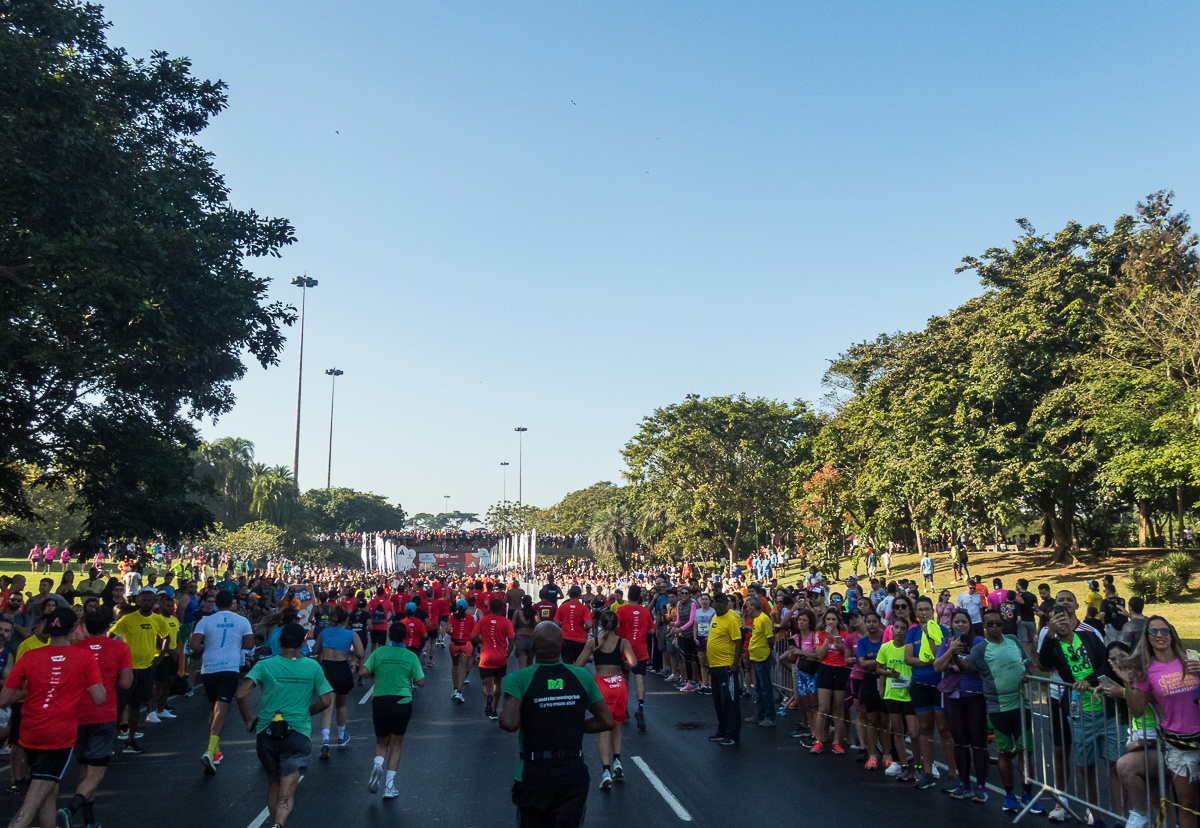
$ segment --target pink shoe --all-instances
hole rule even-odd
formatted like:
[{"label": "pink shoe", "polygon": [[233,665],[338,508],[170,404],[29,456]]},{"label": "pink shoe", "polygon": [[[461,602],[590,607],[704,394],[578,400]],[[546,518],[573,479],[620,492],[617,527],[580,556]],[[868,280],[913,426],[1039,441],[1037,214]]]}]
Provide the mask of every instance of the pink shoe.
[{"label": "pink shoe", "polygon": [[699,688],[695,683],[691,682],[687,682],[684,686],[680,688],[680,692],[688,693],[691,692],[696,692]]}]

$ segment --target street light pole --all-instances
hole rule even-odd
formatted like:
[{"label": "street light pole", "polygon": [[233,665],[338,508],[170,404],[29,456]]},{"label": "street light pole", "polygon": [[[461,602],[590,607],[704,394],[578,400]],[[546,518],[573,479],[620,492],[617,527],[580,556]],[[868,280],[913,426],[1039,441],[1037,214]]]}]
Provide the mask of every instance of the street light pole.
[{"label": "street light pole", "polygon": [[444,496],[445,502],[445,512],[448,516],[449,512],[449,501],[450,495]]},{"label": "street light pole", "polygon": [[500,464],[503,470],[503,485],[502,492],[503,494],[502,503],[507,503],[506,490],[506,478],[507,468],[510,464],[507,462],[501,462]]},{"label": "street light pole", "polygon": [[300,434],[303,361],[304,326],[305,316],[306,292],[308,288],[317,286],[318,281],[305,275],[293,278],[290,283],[294,286],[302,287],[302,305],[300,319],[301,324],[300,331],[296,418],[293,465],[293,478],[299,489],[298,478],[299,438]]},{"label": "street light pole", "polygon": [[327,481],[326,488],[330,489],[332,450],[333,425],[334,415],[334,403],[336,384],[336,378],[344,374],[344,371],[335,368],[325,370],[325,374],[331,376],[331,405],[327,475]]},{"label": "street light pole", "polygon": [[524,427],[517,427],[513,430],[519,434],[519,479],[518,504],[523,504],[523,492],[522,488],[523,474],[523,435],[528,429]]}]

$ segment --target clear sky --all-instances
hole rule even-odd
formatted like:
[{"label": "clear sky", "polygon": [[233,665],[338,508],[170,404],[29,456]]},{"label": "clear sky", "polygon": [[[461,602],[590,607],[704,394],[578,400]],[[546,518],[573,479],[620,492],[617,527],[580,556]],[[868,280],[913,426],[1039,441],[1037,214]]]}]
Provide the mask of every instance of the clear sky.
[{"label": "clear sky", "polygon": [[[106,5],[112,40],[137,56],[158,49],[192,58],[195,74],[230,84],[230,106],[201,137],[231,186],[235,205],[291,219],[300,239],[280,260],[255,260],[251,268],[274,279],[273,297],[300,304],[289,279],[304,272],[320,281],[308,300],[299,483],[305,489],[324,484],[331,394],[326,368],[339,367],[332,483],[380,493],[414,511],[482,511],[502,495],[502,461],[509,461],[508,496],[516,496],[517,426],[524,426],[524,500],[543,507],[598,480],[620,481],[620,450],[643,416],[690,393],[819,399],[826,361],[854,342],[916,327],[980,291],[974,275],[953,273],[960,258],[1012,240],[1022,215],[1048,233],[1070,220],[1108,224],[1157,188],[1175,189],[1179,208],[1196,210],[1200,6],[1193,2],[1068,4],[615,2],[499,3],[117,0]],[[251,439],[260,462],[291,465],[298,341],[294,328],[279,366],[265,372],[255,364],[236,388],[238,406],[203,434]]]}]

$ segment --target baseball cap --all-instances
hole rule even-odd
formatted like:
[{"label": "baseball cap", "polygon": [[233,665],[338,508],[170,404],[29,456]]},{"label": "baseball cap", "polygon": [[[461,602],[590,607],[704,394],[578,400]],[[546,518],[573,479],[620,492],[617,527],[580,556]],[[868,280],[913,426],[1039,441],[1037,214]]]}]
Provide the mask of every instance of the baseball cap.
[{"label": "baseball cap", "polygon": [[417,605],[411,601],[406,604],[406,611],[414,611],[417,609]]},{"label": "baseball cap", "polygon": [[46,623],[46,629],[52,637],[67,635],[74,627],[77,621],[76,615],[73,610],[64,607],[60,607],[50,614]]},{"label": "baseball cap", "polygon": [[140,589],[138,593],[139,595],[146,594],[158,595],[158,590],[153,587],[145,586]]}]

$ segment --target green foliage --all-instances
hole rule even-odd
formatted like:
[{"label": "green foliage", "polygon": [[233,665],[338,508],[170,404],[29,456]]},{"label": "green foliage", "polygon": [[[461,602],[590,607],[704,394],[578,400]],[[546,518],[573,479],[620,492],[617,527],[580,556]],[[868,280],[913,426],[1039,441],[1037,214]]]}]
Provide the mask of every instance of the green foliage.
[{"label": "green foliage", "polygon": [[355,491],[349,488],[311,489],[300,498],[306,520],[320,532],[327,534],[398,530],[404,529],[406,516],[400,505],[391,506],[383,496]]},{"label": "green foliage", "polygon": [[459,530],[468,523],[479,523],[479,516],[475,513],[455,512],[433,514],[427,513],[419,513],[410,517],[405,527],[429,531]]},{"label": "green foliage", "polygon": [[[60,548],[82,536],[87,513],[80,502],[77,487],[68,482],[53,486],[40,485],[36,482],[45,478],[37,469],[26,469],[26,480],[30,490],[26,496],[37,517],[23,520],[12,517],[0,517],[0,536],[8,535],[14,542],[24,546],[50,543]],[[26,550],[20,550],[22,557]]]},{"label": "green foliage", "polygon": [[553,506],[543,511],[542,517],[538,522],[539,531],[549,534],[578,535],[587,535],[597,513],[611,502],[627,498],[628,494],[624,488],[607,481],[597,483],[587,488],[569,493]]},{"label": "green foliage", "polygon": [[497,532],[527,532],[537,528],[538,519],[542,516],[542,511],[535,506],[515,503],[510,501],[502,501],[489,507],[483,521],[490,531]]},{"label": "green foliage", "polygon": [[1184,583],[1174,571],[1163,561],[1152,561],[1130,571],[1125,581],[1131,594],[1138,596],[1148,603],[1168,603],[1176,599],[1184,587]]},{"label": "green foliage", "polygon": [[1163,560],[1163,565],[1174,574],[1184,589],[1190,581],[1195,565],[1195,559],[1191,553],[1183,551],[1176,551],[1166,555]]},{"label": "green foliage", "polygon": [[612,502],[597,512],[588,534],[589,546],[593,551],[597,561],[605,561],[610,565],[615,564],[615,568],[606,570],[610,572],[628,572],[632,566],[633,556],[638,546],[635,534],[635,520],[632,512],[626,504],[619,502]]},{"label": "green foliage", "polygon": [[233,531],[228,531],[218,525],[204,542],[207,546],[226,550],[236,556],[258,561],[283,554],[285,550],[290,548],[286,542],[284,530],[265,521],[252,521]]},{"label": "green foliage", "polygon": [[232,382],[245,375],[244,353],[266,367],[276,362],[284,341],[281,328],[296,318],[293,309],[268,301],[268,281],[244,268],[244,258],[277,254],[295,240],[289,222],[232,208],[226,184],[195,137],[226,104],[224,83],[193,78],[188,61],[157,52],[136,61],[106,42],[102,7],[65,0],[0,0],[0,247],[0,512],[28,520],[34,512],[20,468],[36,466],[51,480],[76,479],[88,511],[84,532],[93,537],[161,534],[173,536],[203,528],[209,521],[188,455],[199,443],[187,419],[221,415],[233,406]]}]

